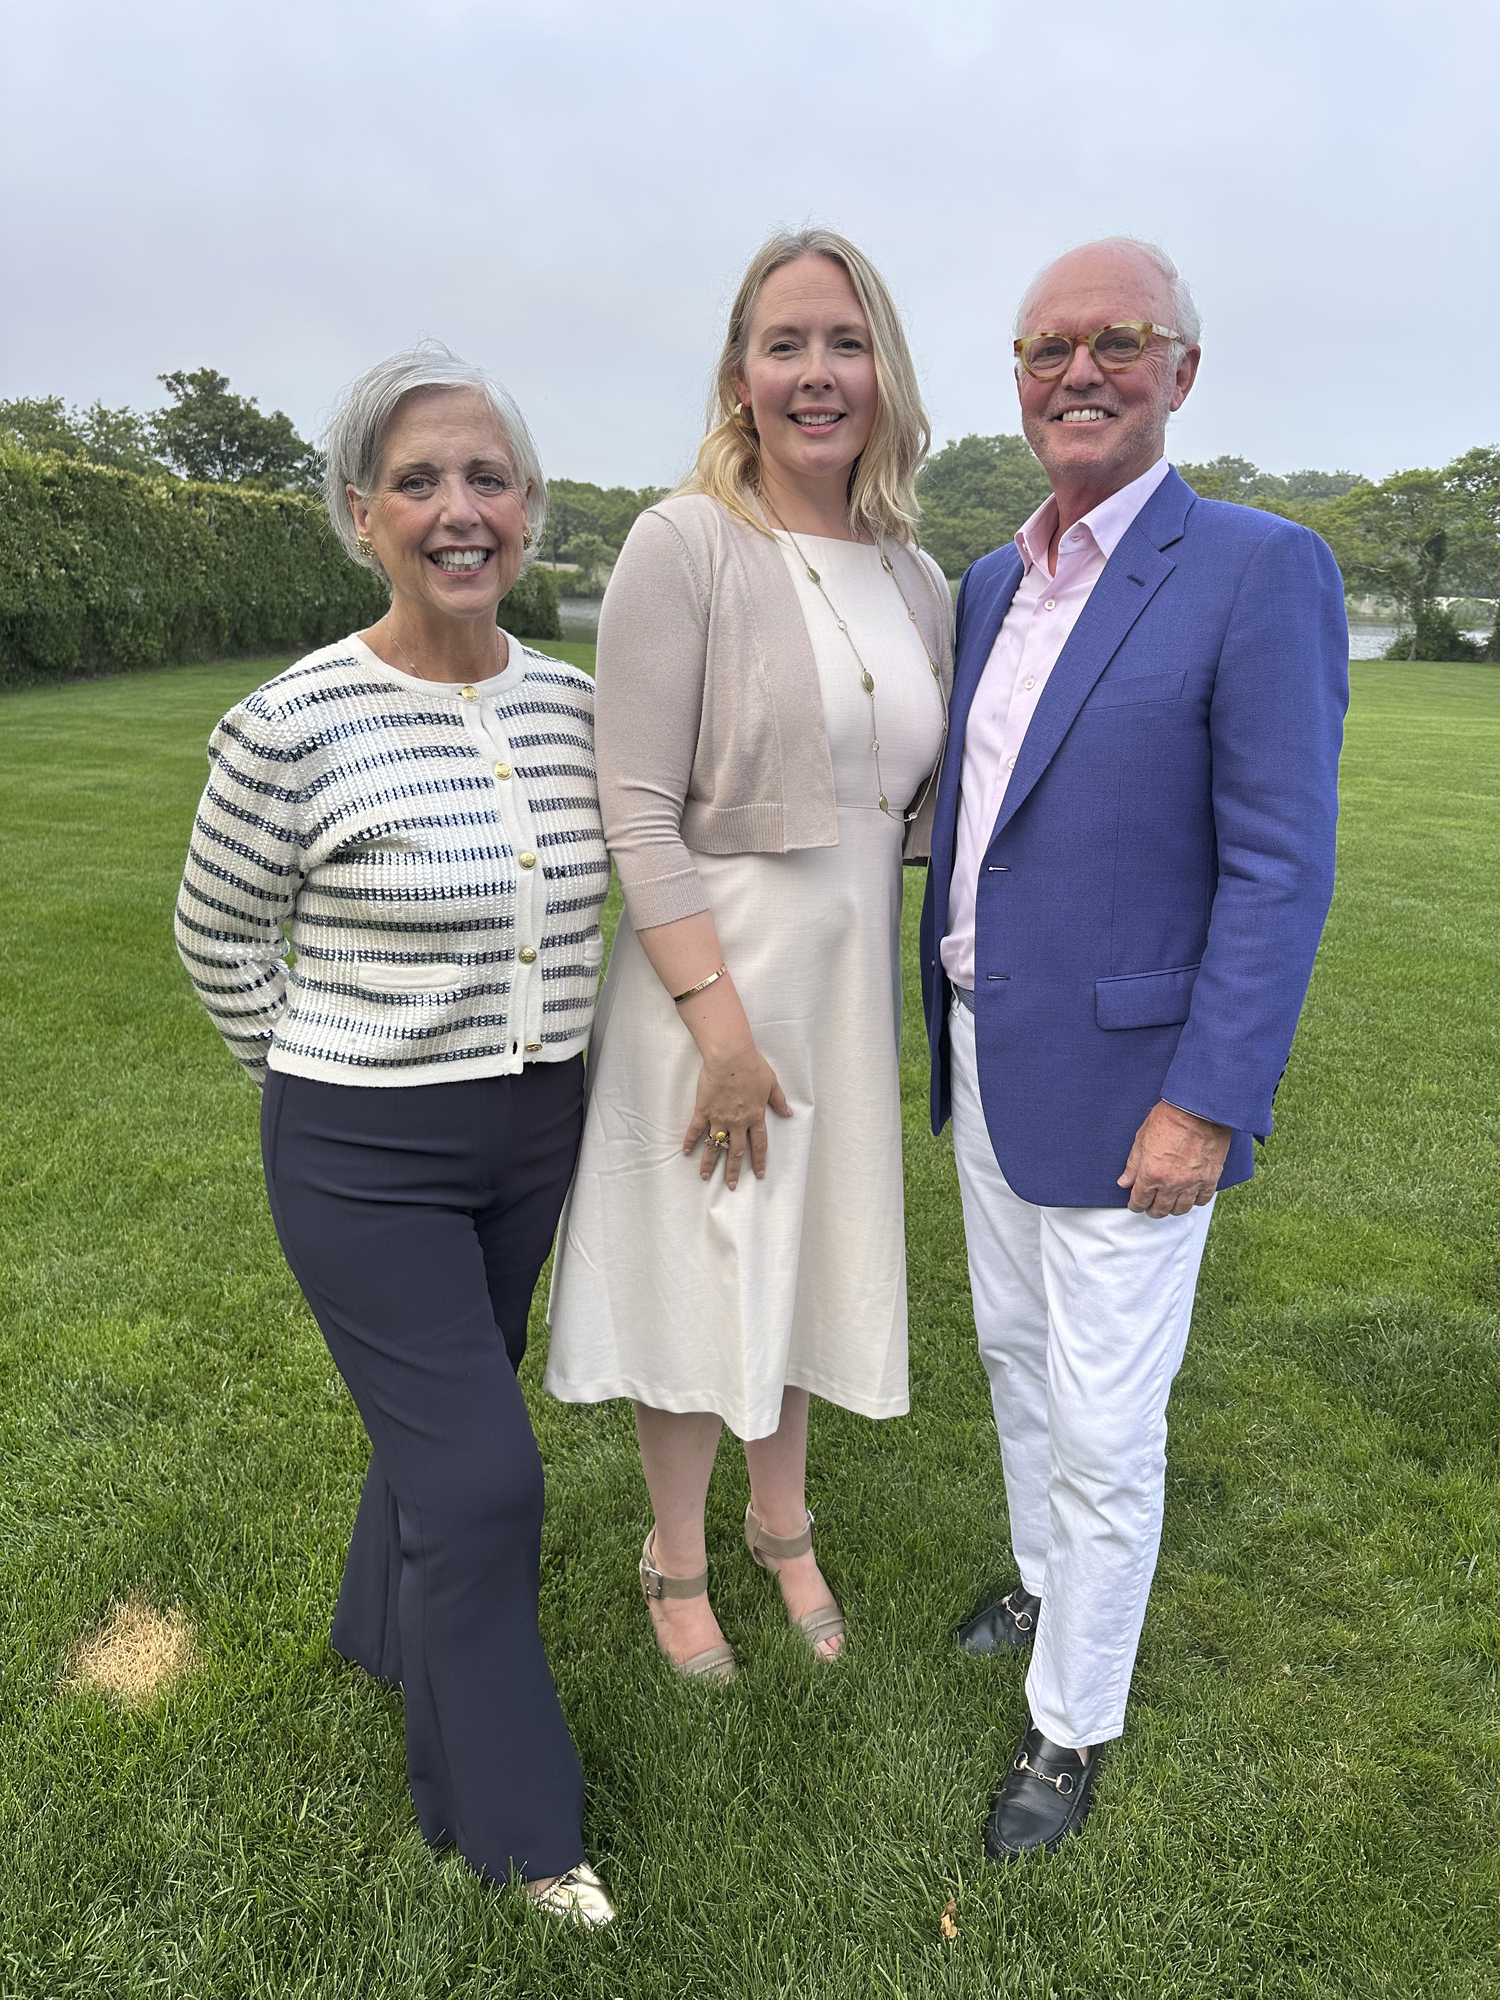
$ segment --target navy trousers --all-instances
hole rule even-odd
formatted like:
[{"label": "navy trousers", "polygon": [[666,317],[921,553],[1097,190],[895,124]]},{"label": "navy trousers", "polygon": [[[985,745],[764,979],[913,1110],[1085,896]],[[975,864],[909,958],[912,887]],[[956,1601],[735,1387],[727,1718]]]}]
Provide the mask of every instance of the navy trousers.
[{"label": "navy trousers", "polygon": [[573,1171],[582,1128],[582,1058],[528,1066],[518,1075],[399,1088],[329,1084],[271,1071],[263,1095],[262,1146],[271,1210],[284,1252],[362,1417],[373,1447],[332,1632],[333,1647],[377,1678],[403,1687],[409,1781],[419,1823],[429,1842],[454,1845],[488,1879],[559,1875],[583,1860],[581,1772],[537,1630],[543,1467],[516,1372],[526,1347],[528,1308]]}]

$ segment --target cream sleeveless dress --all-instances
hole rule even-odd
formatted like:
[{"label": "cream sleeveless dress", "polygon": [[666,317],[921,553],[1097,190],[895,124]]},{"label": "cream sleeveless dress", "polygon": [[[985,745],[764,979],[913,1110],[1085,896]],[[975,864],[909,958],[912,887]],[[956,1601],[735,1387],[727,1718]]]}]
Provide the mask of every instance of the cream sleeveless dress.
[{"label": "cream sleeveless dress", "polygon": [[[772,1434],[788,1383],[874,1419],[908,1410],[906,1271],[898,1062],[902,822],[879,811],[869,698],[847,636],[786,539],[779,536],[799,596],[817,667],[834,775],[839,844],[778,855],[694,856],[720,941],[759,1046],[776,1073],[794,1116],[770,1116],[767,1176],[757,1183],[747,1165],[734,1193],[681,1151],[701,1067],[698,1051],[624,917],[618,929],[593,1028],[585,1127],[576,1178],[559,1231],[549,1315],[553,1327],[544,1385],[565,1402],[628,1397],[671,1412],[716,1411],[742,1440]],[[882,781],[896,811],[919,794],[942,748],[942,698],[921,639],[875,547],[798,535],[875,681]]]}]

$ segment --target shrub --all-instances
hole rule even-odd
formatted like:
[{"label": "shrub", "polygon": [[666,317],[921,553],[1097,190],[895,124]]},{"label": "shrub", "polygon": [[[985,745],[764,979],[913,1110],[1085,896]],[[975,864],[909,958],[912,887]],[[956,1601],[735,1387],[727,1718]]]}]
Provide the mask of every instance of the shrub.
[{"label": "shrub", "polygon": [[559,592],[557,574],[538,565],[525,571],[500,604],[499,621],[505,629],[519,638],[554,640],[563,638],[559,612]]},{"label": "shrub", "polygon": [[1479,661],[1486,657],[1485,642],[1473,640],[1463,633],[1451,611],[1430,604],[1418,616],[1413,627],[1401,632],[1384,657],[1393,660],[1420,660],[1426,662],[1450,662]]},{"label": "shrub", "polygon": [[[308,496],[146,477],[49,453],[35,456],[0,442],[0,686],[65,678],[83,671],[129,671],[205,657],[310,649],[373,622],[386,609],[387,592],[377,578],[349,561],[332,534],[320,502]],[[532,569],[507,598],[501,620],[520,637],[560,638],[554,578]]]}]

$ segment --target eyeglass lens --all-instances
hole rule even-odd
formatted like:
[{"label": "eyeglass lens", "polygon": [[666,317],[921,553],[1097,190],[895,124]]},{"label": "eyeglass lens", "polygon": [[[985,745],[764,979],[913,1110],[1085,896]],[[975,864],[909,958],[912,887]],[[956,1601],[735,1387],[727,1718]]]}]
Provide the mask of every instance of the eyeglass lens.
[{"label": "eyeglass lens", "polygon": [[1127,326],[1103,328],[1089,343],[1076,342],[1064,336],[1045,334],[1034,336],[1026,341],[1023,352],[1024,363],[1033,374],[1044,379],[1054,378],[1064,373],[1070,364],[1077,345],[1090,344],[1099,367],[1109,371],[1119,371],[1130,367],[1139,360],[1144,346],[1143,338],[1135,328]]}]

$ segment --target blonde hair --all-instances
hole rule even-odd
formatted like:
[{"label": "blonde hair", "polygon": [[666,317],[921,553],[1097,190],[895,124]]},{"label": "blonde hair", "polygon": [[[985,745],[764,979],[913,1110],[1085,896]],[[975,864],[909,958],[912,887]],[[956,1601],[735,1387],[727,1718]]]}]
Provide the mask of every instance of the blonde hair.
[{"label": "blonde hair", "polygon": [[737,518],[763,534],[769,532],[754,504],[760,482],[760,448],[749,412],[741,408],[734,379],[744,374],[752,315],[763,285],[775,271],[806,256],[823,256],[845,271],[869,327],[879,396],[871,435],[852,471],[848,503],[849,526],[876,539],[915,543],[919,510],[914,481],[932,440],[907,339],[891,293],[877,270],[851,241],[830,229],[811,227],[798,231],[777,231],[760,247],[746,271],[733,302],[709,400],[708,431],[698,452],[695,471],[678,491],[708,494]]}]

